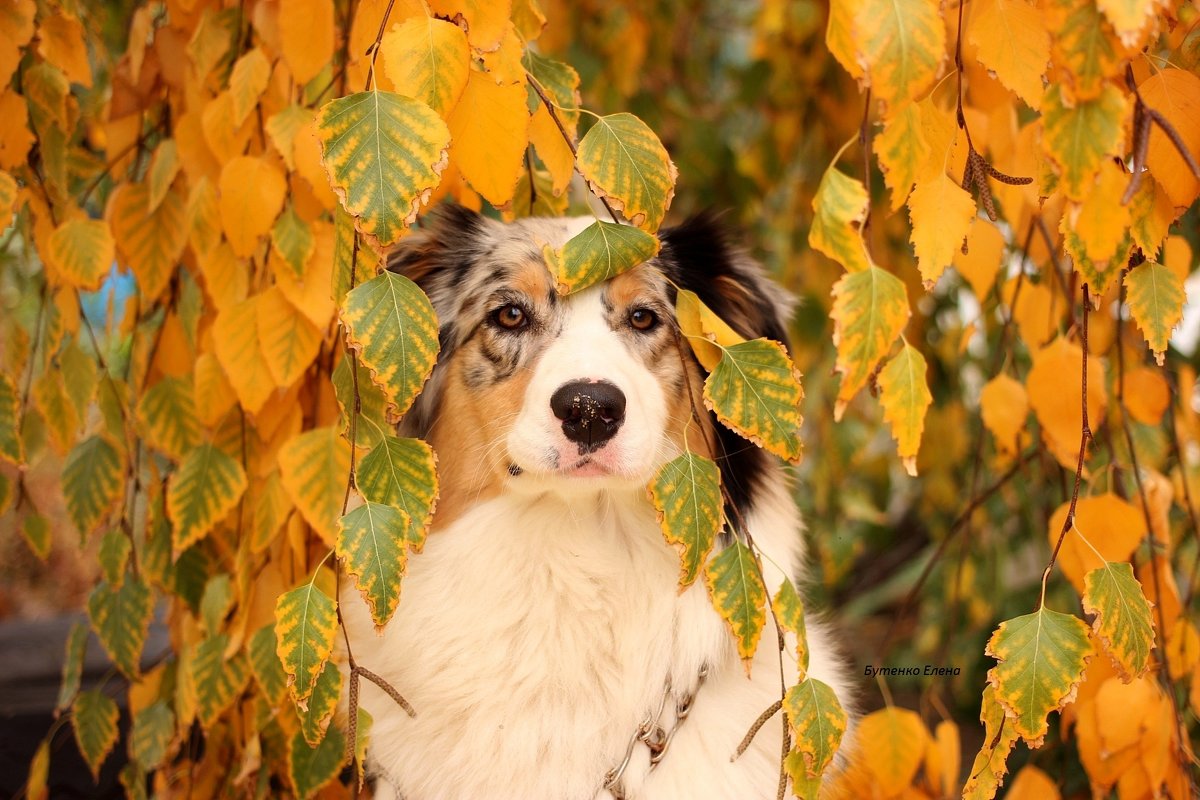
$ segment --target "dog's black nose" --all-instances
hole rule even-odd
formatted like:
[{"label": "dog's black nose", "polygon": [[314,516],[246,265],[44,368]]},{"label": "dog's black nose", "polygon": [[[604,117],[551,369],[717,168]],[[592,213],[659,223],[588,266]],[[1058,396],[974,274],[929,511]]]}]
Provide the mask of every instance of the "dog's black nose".
[{"label": "dog's black nose", "polygon": [[624,419],[627,398],[620,389],[608,381],[592,382],[574,382],[563,385],[550,398],[551,408],[556,417],[562,421],[563,432],[568,439],[579,444],[581,454],[597,450],[616,434]]}]

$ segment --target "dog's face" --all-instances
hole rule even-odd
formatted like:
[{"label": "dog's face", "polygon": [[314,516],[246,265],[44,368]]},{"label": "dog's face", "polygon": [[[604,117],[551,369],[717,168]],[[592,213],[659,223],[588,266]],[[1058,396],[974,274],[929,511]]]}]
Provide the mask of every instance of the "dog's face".
[{"label": "dog's face", "polygon": [[442,352],[430,386],[412,415],[412,430],[428,436],[439,454],[444,503],[466,502],[500,490],[573,492],[646,485],[659,466],[688,448],[727,461],[718,433],[700,402],[703,376],[673,318],[676,287],[691,288],[746,337],[765,335],[782,340],[780,293],[749,263],[728,249],[710,219],[664,232],[662,255],[606,282],[566,297],[558,294],[543,258],[543,246],[560,247],[592,220],[528,219],[507,226],[461,209],[451,209],[402,243],[390,266],[414,279],[430,295],[441,321]]}]

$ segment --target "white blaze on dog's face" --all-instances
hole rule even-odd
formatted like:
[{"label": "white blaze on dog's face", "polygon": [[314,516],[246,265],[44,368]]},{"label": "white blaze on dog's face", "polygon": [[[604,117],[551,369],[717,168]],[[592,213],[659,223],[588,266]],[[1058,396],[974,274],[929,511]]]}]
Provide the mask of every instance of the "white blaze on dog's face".
[{"label": "white blaze on dog's face", "polygon": [[708,455],[708,442],[721,439],[718,463],[748,488],[761,466],[756,450],[739,441],[726,448],[727,433],[715,428],[707,412],[692,413],[702,391],[702,372],[677,331],[673,312],[676,285],[692,289],[746,337],[765,335],[782,340],[777,304],[759,270],[727,248],[712,221],[703,221],[672,240],[664,233],[664,252],[658,258],[569,297],[558,294],[543,258],[544,246],[559,247],[590,223],[590,219],[527,219],[505,225],[460,209],[450,209],[402,244],[389,266],[412,277],[429,295],[440,318],[442,350],[431,381],[406,422],[407,433],[425,436],[438,452],[442,490],[437,522],[445,524],[470,504],[503,490],[570,493],[645,486],[661,465],[683,451],[685,433],[689,448]]}]

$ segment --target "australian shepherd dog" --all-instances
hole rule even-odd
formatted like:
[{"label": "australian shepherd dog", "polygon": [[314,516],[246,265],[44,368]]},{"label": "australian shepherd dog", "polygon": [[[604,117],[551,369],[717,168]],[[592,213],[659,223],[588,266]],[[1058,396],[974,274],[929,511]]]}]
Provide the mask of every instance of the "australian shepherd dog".
[{"label": "australian shepherd dog", "polygon": [[[770,620],[748,675],[727,626],[713,609],[703,579],[679,591],[680,555],[664,538],[646,487],[660,466],[682,453],[686,428],[690,448],[715,459],[731,500],[762,553],[769,591],[803,571],[801,524],[783,463],[694,409],[705,374],[680,335],[673,312],[677,287],[690,289],[742,336],[786,341],[787,295],[728,241],[714,218],[703,216],[662,231],[659,256],[589,289],[562,297],[544,263],[543,246],[560,247],[592,219],[528,219],[506,224],[452,207],[401,242],[388,267],[413,279],[429,295],[440,319],[441,356],[424,393],[404,422],[404,433],[429,440],[439,456],[440,497],[425,550],[409,560],[398,612],[379,636],[355,591],[342,592],[356,661],[387,679],[416,709],[412,718],[369,683],[359,700],[374,718],[368,762],[377,797],[410,800],[757,800],[776,797],[783,733],[777,719],[762,729],[744,754],[734,752],[756,718],[781,696],[778,638]],[[810,674],[833,686],[845,702],[847,679],[826,629],[809,620]],[[785,683],[795,683],[796,664],[785,655]]]}]

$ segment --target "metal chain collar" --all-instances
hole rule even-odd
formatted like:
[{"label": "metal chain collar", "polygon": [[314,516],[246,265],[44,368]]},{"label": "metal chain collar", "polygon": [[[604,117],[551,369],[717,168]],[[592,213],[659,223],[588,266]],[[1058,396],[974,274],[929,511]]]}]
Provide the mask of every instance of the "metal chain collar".
[{"label": "metal chain collar", "polygon": [[675,706],[675,719],[669,730],[663,727],[660,721],[667,704],[673,695],[670,679],[666,681],[662,698],[656,711],[644,719],[637,727],[628,742],[621,762],[606,774],[600,791],[608,791],[615,800],[626,800],[627,796],[622,778],[630,764],[633,753],[639,742],[643,743],[650,752],[650,771],[654,770],[664,757],[675,734],[691,712],[696,695],[709,673],[709,666],[705,665],[700,668],[695,689],[679,698]]}]

